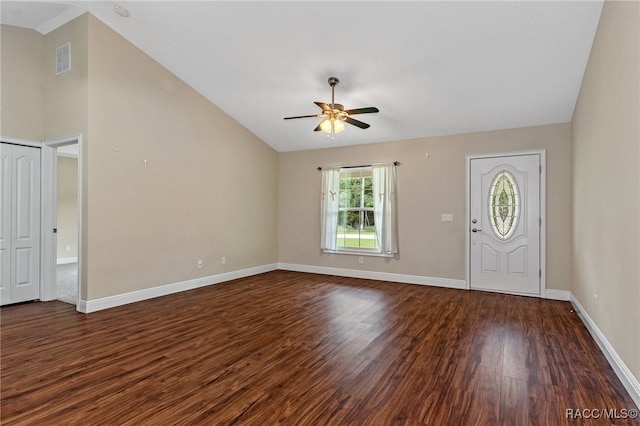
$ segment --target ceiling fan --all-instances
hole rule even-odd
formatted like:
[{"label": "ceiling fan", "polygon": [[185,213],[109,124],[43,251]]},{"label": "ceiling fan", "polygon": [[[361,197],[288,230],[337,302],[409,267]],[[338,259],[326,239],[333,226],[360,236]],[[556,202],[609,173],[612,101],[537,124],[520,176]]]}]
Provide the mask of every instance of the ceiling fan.
[{"label": "ceiling fan", "polygon": [[329,77],[328,82],[331,87],[331,103],[327,104],[322,102],[313,102],[323,110],[321,114],[285,117],[284,120],[303,118],[318,117],[323,119],[313,131],[323,131],[333,138],[334,134],[343,131],[345,122],[363,129],[368,129],[370,125],[361,121],[351,118],[351,115],[380,112],[377,107],[369,107],[345,110],[343,105],[335,103],[334,95],[335,87],[339,82],[338,77]]}]

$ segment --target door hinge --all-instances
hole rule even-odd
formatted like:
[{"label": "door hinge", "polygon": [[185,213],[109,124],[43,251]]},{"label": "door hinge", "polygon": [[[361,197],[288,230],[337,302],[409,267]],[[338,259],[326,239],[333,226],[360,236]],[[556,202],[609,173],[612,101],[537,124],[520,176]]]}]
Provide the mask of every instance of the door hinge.
[{"label": "door hinge", "polygon": [[542,224],[542,219],[543,218],[539,217],[539,226],[543,225]]},{"label": "door hinge", "polygon": [[57,232],[57,228],[53,228],[53,233],[56,234]]},{"label": "door hinge", "polygon": [[540,268],[539,270],[539,278],[541,278],[542,274],[542,272]]},{"label": "door hinge", "polygon": [[539,165],[539,174],[542,174],[542,167],[543,166]]}]

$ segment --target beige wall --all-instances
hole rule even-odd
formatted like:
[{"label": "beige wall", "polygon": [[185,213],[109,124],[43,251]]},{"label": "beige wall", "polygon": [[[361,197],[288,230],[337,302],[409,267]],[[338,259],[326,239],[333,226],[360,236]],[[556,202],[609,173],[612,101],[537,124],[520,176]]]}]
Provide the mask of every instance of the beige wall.
[{"label": "beige wall", "polygon": [[636,378],[640,380],[640,141],[639,75],[640,3],[607,1],[604,6],[573,119],[574,198],[573,279],[572,292],[609,341]]},{"label": "beige wall", "polygon": [[0,32],[1,46],[1,75],[0,92],[0,136],[37,141],[43,140],[44,132],[44,98],[45,94],[44,75],[44,57],[45,41],[43,35],[33,30],[3,25]]},{"label": "beige wall", "polygon": [[[78,135],[82,135],[83,153],[82,164],[86,164],[88,148],[90,143],[88,120],[88,32],[89,14],[84,14],[63,26],[53,31],[45,36],[45,73],[45,96],[44,100],[45,114],[44,136],[45,140],[49,140]],[[82,200],[83,221],[82,246],[82,261],[79,273],[80,296],[81,300],[86,300],[87,290],[87,278],[90,261],[87,255],[89,218],[86,213],[89,199],[88,190],[87,167],[81,167],[83,173]],[[71,70],[56,76],[55,67],[56,49],[69,41],[71,46]]]},{"label": "beige wall", "polygon": [[[78,255],[78,247],[77,186],[78,182],[77,178],[78,164],[78,160],[74,158],[59,156],[57,159],[57,245],[57,258],[76,258]],[[65,246],[70,246],[70,252],[65,252]]]},{"label": "beige wall", "polygon": [[[88,92],[87,88],[88,72],[88,46],[87,42],[89,14],[85,14],[46,35],[45,54],[45,97],[44,101],[45,109],[45,140],[49,140],[81,133],[88,143],[87,119],[88,115]],[[56,49],[68,42],[71,46],[71,70],[56,76]]]},{"label": "beige wall", "polygon": [[[176,77],[91,15],[89,19],[89,118],[88,123],[91,139],[87,146],[88,198],[88,300],[94,299],[277,262],[278,157],[276,152]],[[195,268],[199,258],[205,263],[202,269]],[[220,264],[224,255],[227,264]]]},{"label": "beige wall", "polygon": [[[547,288],[565,290],[570,290],[571,190],[571,137],[569,124],[555,125],[438,137],[339,148],[281,153],[279,175],[280,186],[279,221],[279,261],[285,263],[355,269],[461,280],[465,280],[465,171],[467,155],[546,149],[547,169]],[[317,166],[367,164],[394,160],[400,161],[398,177],[400,256],[395,259],[364,257],[364,265],[359,265],[357,256],[320,253],[319,245],[319,210],[320,172],[316,171]],[[441,213],[453,213],[454,223],[441,222]],[[428,151],[429,159],[424,158]]]},{"label": "beige wall", "polygon": [[[12,131],[1,135],[25,139],[48,140],[82,134],[83,207],[82,270],[80,274],[81,300],[91,300],[277,262],[278,157],[276,152],[169,72],[92,16],[85,14],[45,36],[32,31],[3,26],[2,120],[10,122]],[[20,91],[32,89],[31,74],[41,77],[40,91],[30,97],[28,106],[40,107],[37,119],[23,119],[23,109],[13,101]],[[72,65],[70,72],[55,76],[55,49],[70,40]],[[15,56],[25,55],[28,59],[5,66],[5,53]],[[204,268],[196,269],[196,260],[203,260]],[[38,48],[22,52],[33,44]],[[5,40],[10,46],[5,52]],[[225,255],[226,265],[220,264]]]}]

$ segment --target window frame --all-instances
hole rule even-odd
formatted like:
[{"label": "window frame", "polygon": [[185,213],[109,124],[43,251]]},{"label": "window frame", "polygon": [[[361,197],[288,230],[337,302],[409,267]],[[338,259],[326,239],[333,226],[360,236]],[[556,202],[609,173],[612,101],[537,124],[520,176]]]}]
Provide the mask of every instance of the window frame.
[{"label": "window frame", "polygon": [[[373,204],[370,208],[365,206],[365,195],[366,191],[365,179],[371,179],[371,194],[373,197],[373,170],[371,166],[359,166],[355,167],[344,167],[340,168],[340,184],[343,180],[352,179],[361,179],[360,192],[360,207],[341,206],[338,202],[338,212],[339,218],[343,213],[352,212],[360,212],[359,217],[367,216],[367,212],[373,214],[374,210]],[[380,255],[379,244],[376,233],[374,228],[373,237],[376,246],[372,248],[366,247],[357,247],[340,245],[340,224],[338,224],[336,235],[336,253],[345,253],[375,255]],[[362,233],[362,221],[359,221],[361,225],[358,230],[358,240],[361,245],[362,239],[361,237]],[[342,236],[346,236],[346,223],[343,228]],[[342,189],[339,194],[340,200],[342,197]],[[354,174],[360,174],[360,176],[351,176]]]}]

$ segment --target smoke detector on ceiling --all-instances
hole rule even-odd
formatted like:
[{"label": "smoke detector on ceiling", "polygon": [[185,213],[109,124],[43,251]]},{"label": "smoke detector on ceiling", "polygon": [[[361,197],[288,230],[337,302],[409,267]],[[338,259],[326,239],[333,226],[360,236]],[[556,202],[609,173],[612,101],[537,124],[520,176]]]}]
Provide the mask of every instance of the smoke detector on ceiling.
[{"label": "smoke detector on ceiling", "polygon": [[114,12],[118,15],[122,17],[129,17],[130,15],[129,11],[123,7],[119,5],[116,5],[114,8]]}]

